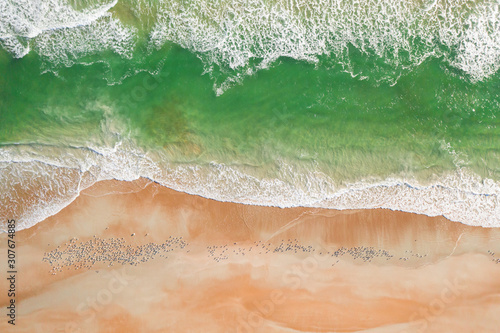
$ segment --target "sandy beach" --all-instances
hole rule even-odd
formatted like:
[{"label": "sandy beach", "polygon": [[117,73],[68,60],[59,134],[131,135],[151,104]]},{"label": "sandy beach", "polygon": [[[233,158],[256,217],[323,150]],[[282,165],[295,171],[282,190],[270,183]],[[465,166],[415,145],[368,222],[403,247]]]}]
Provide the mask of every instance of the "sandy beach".
[{"label": "sandy beach", "polygon": [[[500,307],[500,230],[468,226],[445,219],[387,210],[350,210],[342,211],[311,208],[274,208],[219,202],[171,190],[141,178],[134,182],[104,181],[86,189],[74,202],[57,214],[34,226],[16,233],[16,326],[8,324],[6,315],[8,280],[0,279],[0,304],[4,310],[0,327],[1,332],[374,332],[498,332]],[[7,235],[0,236],[1,257],[6,258]],[[6,259],[0,264],[6,272]]]}]

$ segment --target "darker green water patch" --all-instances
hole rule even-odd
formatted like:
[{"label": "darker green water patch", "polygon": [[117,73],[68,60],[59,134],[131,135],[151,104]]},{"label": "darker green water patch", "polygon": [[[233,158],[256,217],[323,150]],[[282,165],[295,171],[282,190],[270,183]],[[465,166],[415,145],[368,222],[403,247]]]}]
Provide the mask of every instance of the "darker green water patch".
[{"label": "darker green water patch", "polygon": [[187,138],[188,123],[181,107],[182,104],[177,99],[172,99],[167,102],[148,108],[145,112],[144,117],[146,120],[143,126],[148,136],[154,138],[156,142],[158,142],[166,146],[172,144],[181,144],[185,142]]}]

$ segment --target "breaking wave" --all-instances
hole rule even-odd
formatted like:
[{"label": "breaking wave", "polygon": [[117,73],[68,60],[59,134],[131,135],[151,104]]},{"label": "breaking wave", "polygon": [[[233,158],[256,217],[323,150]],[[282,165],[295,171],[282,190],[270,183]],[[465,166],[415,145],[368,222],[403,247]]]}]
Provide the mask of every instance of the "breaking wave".
[{"label": "breaking wave", "polygon": [[[205,64],[206,70],[214,79],[216,93],[221,94],[228,87],[258,70],[269,66],[282,56],[332,66],[340,64],[343,69],[361,77],[395,83],[400,76],[430,57],[442,58],[445,63],[463,72],[472,81],[483,80],[496,72],[500,66],[500,17],[499,4],[495,1],[440,0],[422,1],[390,0],[352,1],[336,0],[237,0],[153,1],[141,0],[87,1],[83,8],[77,8],[62,0],[38,1],[4,1],[0,3],[0,41],[4,48],[16,57],[23,57],[32,49],[55,66],[69,66],[84,56],[110,50],[130,60],[140,37],[150,52],[169,43],[175,43],[198,54]],[[369,66],[361,66],[356,63],[356,53],[367,59]],[[115,9],[119,4],[123,10]]]},{"label": "breaking wave", "polygon": [[113,179],[131,181],[144,177],[170,188],[216,200],[259,205],[284,207],[305,206],[341,209],[384,208],[434,216],[442,215],[451,220],[470,225],[489,227],[500,227],[500,206],[499,201],[500,185],[497,181],[480,178],[464,168],[443,176],[431,184],[422,185],[417,180],[393,177],[380,180],[363,180],[341,185],[318,170],[300,170],[285,161],[278,161],[278,177],[257,177],[242,166],[217,163],[197,164],[169,163],[130,145],[120,142],[112,148],[60,147],[34,144],[26,145],[9,145],[0,150],[0,201],[8,204],[2,210],[0,220],[15,217],[20,229],[28,228],[61,210],[75,199],[81,191],[99,181]]},{"label": "breaking wave", "polygon": [[84,56],[97,53],[106,50],[111,50],[121,55],[125,58],[130,58],[135,44],[133,29],[125,27],[119,20],[113,17],[109,10],[117,4],[118,0],[96,3],[84,8],[78,9],[73,8],[67,1],[57,0],[42,1],[23,0],[19,1],[0,1],[0,44],[16,58],[24,57],[32,49],[50,62],[56,65],[62,64],[68,66],[72,65],[74,61]]}]

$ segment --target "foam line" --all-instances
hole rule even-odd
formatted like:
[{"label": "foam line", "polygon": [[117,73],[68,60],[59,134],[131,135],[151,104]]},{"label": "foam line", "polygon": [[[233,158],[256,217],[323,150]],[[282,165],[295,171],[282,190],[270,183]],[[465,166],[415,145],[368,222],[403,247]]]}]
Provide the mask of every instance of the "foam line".
[{"label": "foam line", "polygon": [[[215,84],[214,89],[219,95],[245,77],[270,66],[281,56],[327,65],[340,64],[344,70],[361,79],[371,79],[395,84],[401,75],[410,71],[430,57],[441,58],[448,64],[459,69],[473,82],[483,80],[497,72],[500,67],[500,14],[498,1],[490,0],[474,3],[467,0],[418,1],[396,0],[276,0],[272,1],[254,0],[162,0],[154,1],[139,0],[122,4],[137,16],[138,22],[150,51],[173,42],[198,54],[205,64],[206,72],[212,74]],[[43,56],[54,66],[70,66],[86,55],[110,49],[127,59],[131,59],[139,31],[120,21],[119,16],[108,12],[117,4],[118,0],[94,6],[78,11],[62,0],[0,1],[0,44],[16,57],[22,57],[33,50]],[[352,54],[353,46],[373,64],[364,68],[356,67]]]},{"label": "foam line", "polygon": [[[268,206],[287,207],[299,206],[341,209],[363,209],[384,208],[434,216],[442,215],[451,220],[477,226],[500,227],[500,183],[489,179],[482,179],[465,168],[458,169],[453,173],[444,175],[436,182],[424,186],[415,180],[394,177],[375,181],[364,180],[340,186],[336,182],[315,171],[301,173],[283,161],[284,173],[276,178],[259,178],[244,171],[236,165],[227,165],[215,162],[204,165],[177,164],[157,161],[138,149],[123,144],[112,149],[61,148],[55,152],[53,147],[14,146],[2,148],[0,156],[0,202],[9,203],[10,208],[2,211],[0,219],[12,218],[9,212],[25,212],[17,218],[20,228],[27,228],[56,213],[74,200],[82,190],[101,180],[117,179],[131,181],[144,177],[172,189],[221,201]],[[28,201],[23,201],[25,195],[31,195]],[[291,176],[296,181],[290,183]]]},{"label": "foam line", "polygon": [[[336,63],[340,63],[353,75],[359,75],[361,69],[353,67],[349,50],[352,45],[374,61],[374,70],[359,77],[372,77],[377,80],[395,81],[402,73],[419,65],[429,57],[443,57],[449,64],[462,70],[475,82],[494,74],[500,66],[500,17],[497,3],[490,1],[473,4],[464,0],[436,1],[428,5],[416,1],[396,0],[366,1],[281,0],[273,1],[249,0],[223,1],[196,0],[191,2],[160,1],[157,22],[151,34],[151,42],[159,48],[169,40],[198,53],[208,69],[215,65],[241,75],[259,68],[266,68],[280,57],[289,57],[299,60],[318,62],[321,56],[328,55]],[[376,59],[382,60],[387,65],[382,74],[377,75]],[[238,75],[232,75],[224,84],[231,87],[231,81],[238,81]],[[219,95],[226,88],[222,82],[219,87]],[[257,61],[257,65],[250,65],[253,61]]]}]

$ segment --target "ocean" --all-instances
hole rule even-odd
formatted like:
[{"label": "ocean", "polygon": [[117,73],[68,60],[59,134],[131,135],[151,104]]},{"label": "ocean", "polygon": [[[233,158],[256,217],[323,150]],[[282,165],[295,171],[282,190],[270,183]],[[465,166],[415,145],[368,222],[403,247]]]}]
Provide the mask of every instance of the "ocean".
[{"label": "ocean", "polygon": [[0,219],[16,218],[20,228],[28,228],[61,210],[95,182],[108,179],[130,180],[145,177],[173,189],[221,201],[281,207],[304,206],[343,209],[384,208],[434,216],[443,215],[453,221],[485,227],[500,227],[500,14],[498,1],[437,0],[433,1],[249,0],[162,0],[14,1],[0,0]]}]

